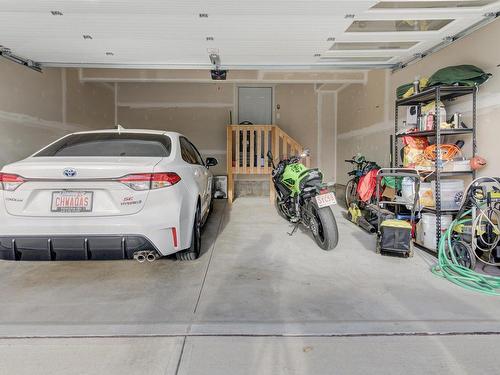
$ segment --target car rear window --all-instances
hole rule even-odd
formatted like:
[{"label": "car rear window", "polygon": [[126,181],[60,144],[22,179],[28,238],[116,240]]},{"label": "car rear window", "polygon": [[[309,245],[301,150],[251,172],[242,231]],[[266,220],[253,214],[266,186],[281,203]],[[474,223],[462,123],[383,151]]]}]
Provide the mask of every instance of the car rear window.
[{"label": "car rear window", "polygon": [[171,140],[168,136],[152,134],[122,133],[88,133],[84,134],[73,134],[63,138],[34,155],[36,157],[84,157],[88,156],[107,157],[168,157],[171,152]]}]

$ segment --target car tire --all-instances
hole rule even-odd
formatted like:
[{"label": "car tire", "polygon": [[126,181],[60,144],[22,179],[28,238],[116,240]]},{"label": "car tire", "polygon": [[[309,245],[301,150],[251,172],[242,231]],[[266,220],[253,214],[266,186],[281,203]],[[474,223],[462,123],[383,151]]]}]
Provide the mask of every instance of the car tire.
[{"label": "car tire", "polygon": [[191,246],[187,249],[176,253],[177,260],[182,261],[189,261],[196,260],[200,256],[201,250],[201,229],[202,225],[201,220],[201,215],[199,206],[198,205],[195,215],[192,233]]}]

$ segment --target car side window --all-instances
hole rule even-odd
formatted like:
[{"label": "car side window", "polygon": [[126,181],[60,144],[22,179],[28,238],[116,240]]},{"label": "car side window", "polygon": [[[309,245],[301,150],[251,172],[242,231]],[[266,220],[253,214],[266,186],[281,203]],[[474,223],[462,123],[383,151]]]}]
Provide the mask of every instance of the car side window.
[{"label": "car side window", "polygon": [[201,156],[201,155],[197,149],[192,143],[188,141],[190,144],[192,148],[196,158],[197,162],[197,164],[199,164],[203,166],[205,165],[202,157]]},{"label": "car side window", "polygon": [[186,138],[182,137],[180,139],[181,151],[181,155],[184,161],[188,162],[187,163],[196,165],[197,164],[203,165],[202,159],[201,158],[194,147]]}]

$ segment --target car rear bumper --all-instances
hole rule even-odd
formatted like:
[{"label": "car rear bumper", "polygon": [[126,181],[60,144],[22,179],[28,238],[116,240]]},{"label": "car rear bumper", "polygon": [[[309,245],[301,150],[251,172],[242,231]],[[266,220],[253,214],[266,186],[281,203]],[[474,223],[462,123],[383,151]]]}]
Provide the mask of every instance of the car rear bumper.
[{"label": "car rear bumper", "polygon": [[159,251],[152,242],[143,236],[135,236],[22,236],[0,237],[0,259],[5,260],[95,260],[132,259],[135,252],[142,251]]}]

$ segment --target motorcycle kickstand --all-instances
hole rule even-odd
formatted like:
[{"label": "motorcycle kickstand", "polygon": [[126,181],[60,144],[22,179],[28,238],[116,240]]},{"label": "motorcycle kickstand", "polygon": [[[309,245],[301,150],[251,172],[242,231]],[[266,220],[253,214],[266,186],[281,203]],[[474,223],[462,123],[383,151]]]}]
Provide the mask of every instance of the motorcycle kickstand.
[{"label": "motorcycle kickstand", "polygon": [[298,222],[296,223],[295,223],[291,232],[287,232],[287,233],[289,236],[293,236],[294,234],[297,230],[300,223]]}]

